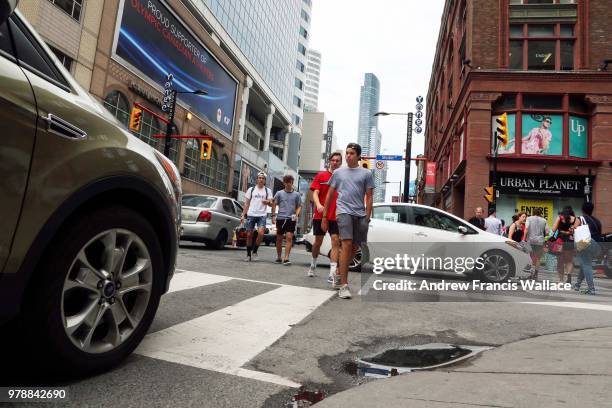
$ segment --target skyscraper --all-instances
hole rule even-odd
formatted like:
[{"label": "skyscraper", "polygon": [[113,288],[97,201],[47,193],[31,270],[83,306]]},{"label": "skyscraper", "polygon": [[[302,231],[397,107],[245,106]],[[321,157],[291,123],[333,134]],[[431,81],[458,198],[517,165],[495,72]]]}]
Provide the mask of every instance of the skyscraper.
[{"label": "skyscraper", "polygon": [[318,102],[319,88],[321,64],[321,59],[322,57],[320,52],[312,49],[308,49],[307,54],[306,76],[304,108],[305,111],[313,112],[318,110]]},{"label": "skyscraper", "polygon": [[[376,154],[371,148],[375,142],[378,129],[378,118],[373,115],[378,112],[379,107],[380,85],[378,78],[372,73],[366,73],[364,79],[364,84],[361,88],[360,95],[359,123],[358,128],[358,142],[362,147],[362,154],[367,155]],[[372,129],[375,129],[372,138]]]}]

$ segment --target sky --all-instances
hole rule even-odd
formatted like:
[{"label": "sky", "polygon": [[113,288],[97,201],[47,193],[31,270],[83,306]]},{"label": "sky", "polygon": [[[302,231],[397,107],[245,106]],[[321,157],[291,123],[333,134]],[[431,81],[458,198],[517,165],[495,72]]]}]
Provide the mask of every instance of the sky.
[{"label": "sky", "polygon": [[[347,143],[357,141],[360,88],[366,72],[373,72],[380,81],[380,110],[390,112],[415,112],[416,96],[426,97],[444,4],[444,0],[379,0],[375,2],[363,0],[313,0],[309,47],[322,52],[321,72],[318,109],[326,114],[327,120],[334,120],[334,132],[337,136],[339,147],[343,150]],[[406,116],[387,116],[380,117],[378,122],[382,137],[381,154],[400,155],[404,153],[406,141]],[[387,181],[394,182],[403,181],[404,169],[402,162],[387,162],[388,167]],[[424,132],[419,135],[413,132],[412,157],[423,152]],[[391,201],[391,195],[398,195],[399,184],[387,184],[386,200]],[[411,181],[416,178],[416,164],[411,167]]]}]

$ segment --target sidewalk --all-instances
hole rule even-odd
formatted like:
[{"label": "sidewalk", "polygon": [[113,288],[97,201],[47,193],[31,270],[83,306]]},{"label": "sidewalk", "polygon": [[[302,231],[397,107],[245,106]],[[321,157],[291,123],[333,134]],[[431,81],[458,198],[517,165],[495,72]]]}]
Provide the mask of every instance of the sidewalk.
[{"label": "sidewalk", "polygon": [[348,407],[409,407],[413,408],[480,407],[609,407],[612,403],[612,328],[582,330],[565,333],[541,336],[513,343],[485,352],[467,364],[436,371],[410,373],[387,379],[377,380],[332,396],[317,404],[317,408]]}]

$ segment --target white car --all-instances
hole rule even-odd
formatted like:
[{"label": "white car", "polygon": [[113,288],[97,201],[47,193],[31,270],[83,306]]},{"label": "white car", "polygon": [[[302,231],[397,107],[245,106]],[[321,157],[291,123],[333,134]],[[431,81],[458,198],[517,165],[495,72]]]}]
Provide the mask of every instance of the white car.
[{"label": "white car", "polygon": [[[477,278],[491,282],[502,282],[517,276],[522,277],[531,275],[533,267],[529,254],[517,243],[502,236],[495,235],[479,229],[450,213],[428,206],[404,203],[375,203],[373,210],[373,218],[369,224],[368,241],[357,253],[350,266],[350,270],[355,270],[379,257],[393,257],[397,254],[403,255],[433,257],[470,257],[474,259],[482,257],[484,266],[479,270],[466,270],[463,274],[478,274]],[[457,273],[457,269],[449,270],[438,264],[425,268],[419,268],[418,272]],[[331,248],[331,239],[326,234],[320,251],[322,255],[329,256]],[[305,236],[307,250],[311,250],[314,240],[312,231]]]}]

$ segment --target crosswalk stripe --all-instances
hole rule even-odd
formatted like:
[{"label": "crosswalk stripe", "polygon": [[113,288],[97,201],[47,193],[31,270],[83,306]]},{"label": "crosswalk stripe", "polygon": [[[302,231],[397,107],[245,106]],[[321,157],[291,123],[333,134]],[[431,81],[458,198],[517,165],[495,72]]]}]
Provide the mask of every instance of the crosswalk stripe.
[{"label": "crosswalk stripe", "polygon": [[521,303],[547,306],[560,307],[582,309],[594,310],[607,311],[612,311],[612,305],[606,305],[589,303],[579,302],[521,302]]},{"label": "crosswalk stripe", "polygon": [[[208,314],[147,335],[135,352],[141,355],[162,360],[243,377],[256,379],[289,387],[299,387],[297,383],[275,375],[241,368],[248,362],[284,335],[293,325],[298,323],[336,293],[332,291],[287,285],[282,285],[270,291]],[[204,275],[201,281],[220,279]],[[190,276],[184,278],[194,284],[196,277]],[[185,272],[175,275],[180,278]]]},{"label": "crosswalk stripe", "polygon": [[177,273],[173,276],[168,293],[199,287],[232,280],[232,278],[226,276],[186,271],[187,272]]}]

